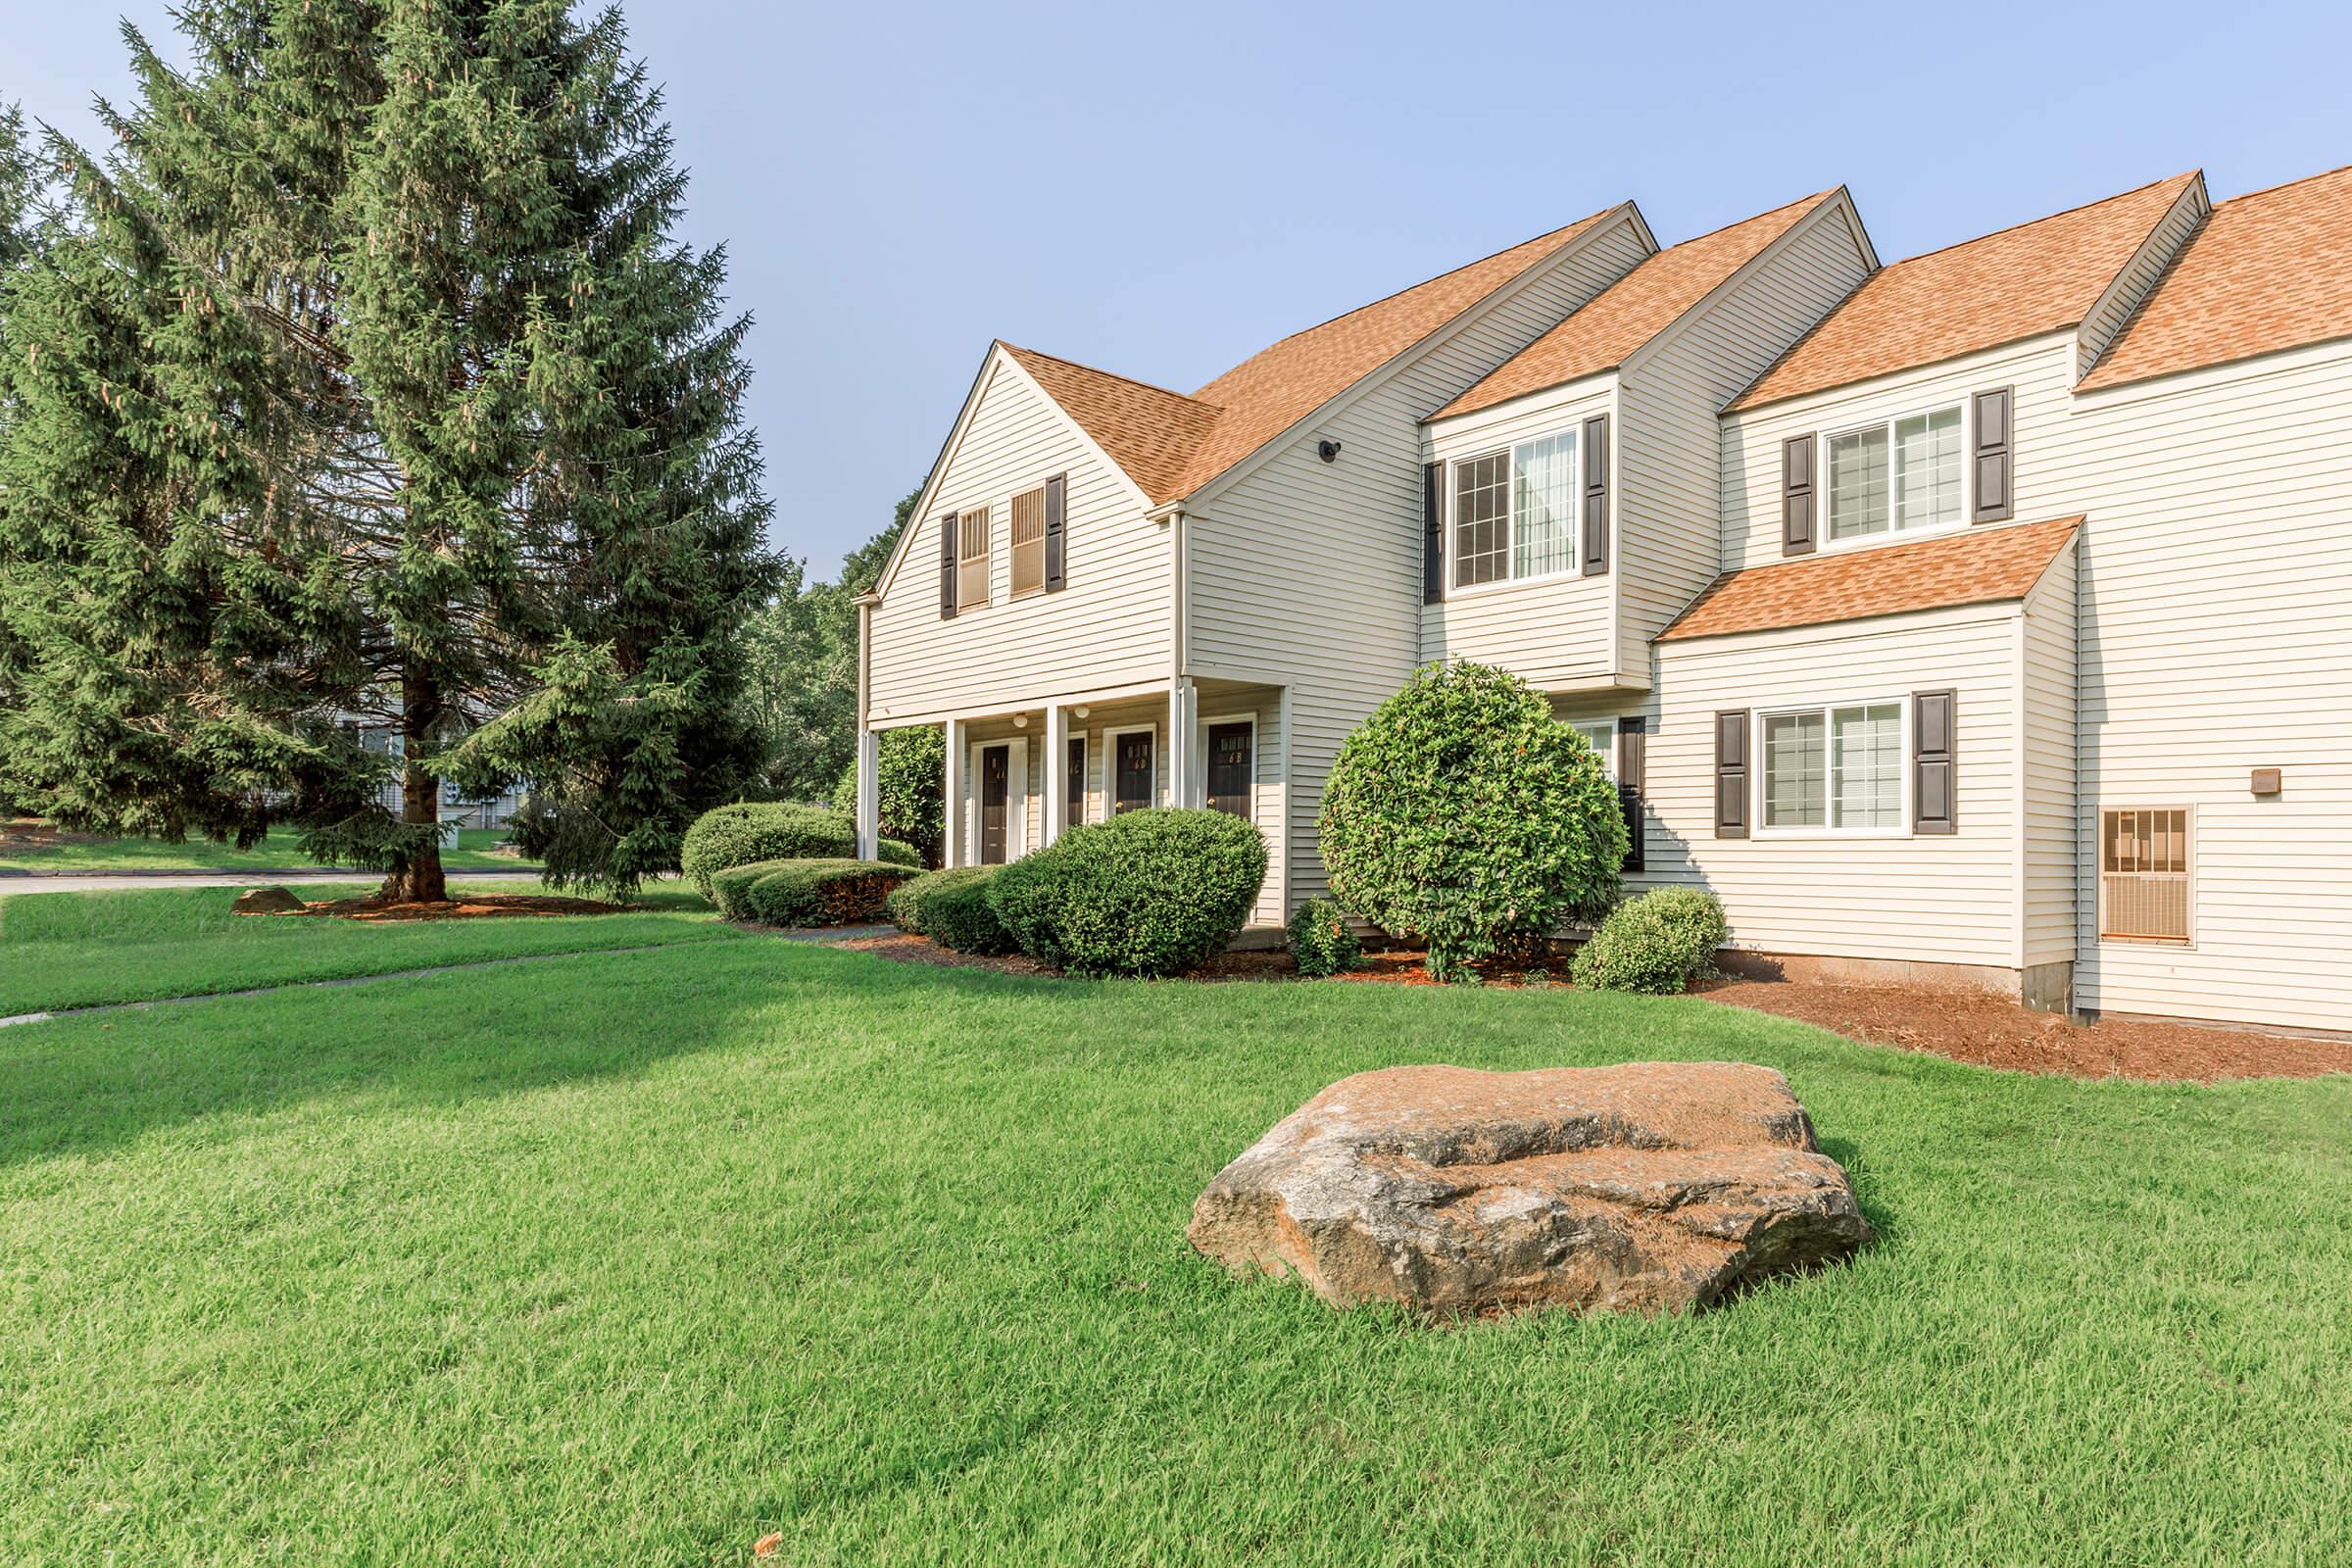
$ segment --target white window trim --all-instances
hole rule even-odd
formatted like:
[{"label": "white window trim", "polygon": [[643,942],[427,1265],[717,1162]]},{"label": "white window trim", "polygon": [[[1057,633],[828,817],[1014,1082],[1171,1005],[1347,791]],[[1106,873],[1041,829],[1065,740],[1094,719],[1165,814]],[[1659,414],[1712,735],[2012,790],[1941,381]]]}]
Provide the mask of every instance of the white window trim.
[{"label": "white window trim", "polygon": [[1102,820],[1108,821],[1116,809],[1118,740],[1123,736],[1144,732],[1152,736],[1153,764],[1151,806],[1161,805],[1160,779],[1163,760],[1156,723],[1143,723],[1104,728]]},{"label": "white window trim", "polygon": [[[1940,399],[1921,407],[1907,408],[1881,419],[1866,419],[1823,430],[1816,438],[1815,468],[1818,517],[1816,554],[1831,554],[1938,537],[1966,531],[1971,524],[1974,504],[1973,462],[1974,398],[1963,394],[1955,401],[1960,416],[1960,503],[1957,516],[1953,522],[1907,528],[1893,527],[1894,507],[1893,486],[1894,425],[1906,419],[1940,413],[1955,407],[1955,402]],[[1830,446],[1835,439],[1875,429],[1884,430],[1887,437],[1888,529],[1883,533],[1865,534],[1841,540],[1833,537]]]},{"label": "white window trim", "polygon": [[984,837],[983,772],[981,759],[986,750],[1001,746],[1007,749],[1006,865],[1029,853],[1029,814],[1026,770],[1028,745],[1025,733],[967,743],[966,775],[968,782],[970,860],[958,863],[979,864]]},{"label": "white window trim", "polygon": [[1200,716],[1197,725],[1198,746],[1196,760],[1201,784],[1201,800],[1204,808],[1207,798],[1208,760],[1208,731],[1213,725],[1247,724],[1250,732],[1250,774],[1249,790],[1250,810],[1246,819],[1253,825],[1258,825],[1258,719],[1255,710]]},{"label": "white window trim", "polygon": [[[1445,599],[1466,598],[1581,576],[1584,446],[1581,420],[1488,445],[1446,462],[1444,493],[1441,502],[1446,547]],[[1571,506],[1569,565],[1549,571],[1523,577],[1510,574],[1517,551],[1515,514],[1507,511],[1504,519],[1506,548],[1504,576],[1486,582],[1466,585],[1454,580],[1461,559],[1454,527],[1457,467],[1501,454],[1508,460],[1506,495],[1515,507],[1517,479],[1515,449],[1521,445],[1561,436],[1573,436],[1569,480]]]},{"label": "white window trim", "polygon": [[1618,783],[1619,767],[1618,758],[1619,732],[1619,717],[1612,716],[1604,718],[1589,718],[1560,720],[1576,730],[1592,745],[1593,738],[1588,731],[1591,727],[1600,726],[1606,733],[1601,741],[1593,746],[1603,764],[1606,775],[1612,784]]},{"label": "white window trim", "polygon": [[[1751,815],[1751,836],[1772,839],[1827,839],[1844,842],[1908,840],[1915,837],[1913,712],[1908,693],[1776,704],[1749,709]],[[1767,717],[1818,712],[1824,717],[1825,814],[1834,791],[1830,771],[1831,714],[1835,710],[1894,705],[1898,710],[1897,761],[1900,804],[1897,827],[1769,826],[1766,806],[1768,775],[1765,725]]]},{"label": "white window trim", "polygon": [[[2101,801],[2093,806],[2093,874],[2098,886],[2094,915],[2094,944],[2099,947],[2140,951],[2190,952],[2197,950],[2199,925],[2197,911],[2198,860],[2196,825],[2197,807],[2182,800],[2167,804],[2112,803]],[[2181,810],[2183,814],[2187,932],[2185,939],[2107,935],[2107,918],[2105,816],[2112,811]]]},{"label": "white window trim", "polygon": [[[995,501],[958,508],[956,512],[957,577],[957,593],[956,615],[1010,601],[1000,601],[995,597],[994,584],[995,532],[994,527]],[[986,562],[984,579],[987,589],[987,597],[967,604],[961,594],[963,570],[968,564],[961,551],[961,523],[966,516],[974,513],[984,514],[986,519],[985,528],[988,546],[982,555],[971,560]]]},{"label": "white window trim", "polygon": [[[1047,482],[1041,479],[1038,483],[1010,494],[1005,503],[1007,514],[1006,547],[1008,574],[1006,604],[1016,603],[1042,595],[1048,591],[1046,580],[1046,547],[1048,542],[1045,516]],[[1013,503],[1032,492],[1039,496],[1040,534],[1036,547],[1039,553],[1039,582],[1034,588],[1020,589],[1012,586],[1012,578],[1017,570],[1017,552],[1019,547],[1013,537],[1014,515]]]}]

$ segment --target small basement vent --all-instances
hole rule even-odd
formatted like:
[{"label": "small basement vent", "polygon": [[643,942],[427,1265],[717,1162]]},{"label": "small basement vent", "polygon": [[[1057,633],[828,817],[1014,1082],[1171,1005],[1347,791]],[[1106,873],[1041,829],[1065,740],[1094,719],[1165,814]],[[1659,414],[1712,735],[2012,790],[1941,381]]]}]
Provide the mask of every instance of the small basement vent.
[{"label": "small basement vent", "polygon": [[2191,938],[2188,809],[2173,808],[2105,810],[2101,814],[2101,873],[2100,935],[2103,939],[2186,944]]}]

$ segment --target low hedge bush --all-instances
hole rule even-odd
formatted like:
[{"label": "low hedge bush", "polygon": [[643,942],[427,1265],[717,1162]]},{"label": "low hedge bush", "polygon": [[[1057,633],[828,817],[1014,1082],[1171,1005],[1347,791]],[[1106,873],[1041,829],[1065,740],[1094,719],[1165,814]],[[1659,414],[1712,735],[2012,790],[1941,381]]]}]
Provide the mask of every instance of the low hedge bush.
[{"label": "low hedge bush", "polygon": [[1131,811],[1095,825],[1075,827],[1054,843],[1002,868],[987,887],[990,905],[1019,950],[1042,961],[1080,975],[1172,976],[1221,954],[1246,922],[1266,872],[1264,841],[1253,825],[1228,813],[1206,809],[1162,808]]},{"label": "low hedge bush", "polygon": [[972,866],[932,871],[901,884],[886,899],[887,913],[902,930],[922,935],[955,952],[993,956],[1016,951],[1016,945],[989,902],[989,886],[1002,867]]},{"label": "low hedge bush", "polygon": [[1656,994],[1680,993],[1711,967],[1713,955],[1729,933],[1721,904],[1710,894],[1695,888],[1663,888],[1629,901],[1612,911],[1577,953],[1572,963],[1572,976],[1579,987]]},{"label": "low hedge bush", "polygon": [[[713,877],[721,871],[770,859],[848,858],[856,854],[856,826],[849,814],[826,807],[778,802],[758,802],[723,806],[704,813],[686,830],[681,851],[681,869],[706,897],[714,897]],[[879,860],[920,868],[920,857],[911,846],[888,838],[879,841]]]},{"label": "low hedge bush", "polygon": [[1330,899],[1310,899],[1298,907],[1289,924],[1289,948],[1300,976],[1323,977],[1354,967],[1361,955],[1361,945],[1341,907]]},{"label": "low hedge bush", "polygon": [[804,927],[865,923],[881,918],[888,893],[918,873],[912,868],[893,863],[843,858],[792,858],[757,862],[720,871],[712,876],[712,897],[725,918],[787,927]]}]

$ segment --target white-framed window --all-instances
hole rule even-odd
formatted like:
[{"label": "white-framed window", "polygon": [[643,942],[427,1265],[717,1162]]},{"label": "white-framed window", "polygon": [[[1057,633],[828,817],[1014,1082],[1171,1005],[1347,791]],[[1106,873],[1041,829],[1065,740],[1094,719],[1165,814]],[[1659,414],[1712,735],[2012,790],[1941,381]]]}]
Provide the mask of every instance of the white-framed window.
[{"label": "white-framed window", "polygon": [[956,608],[959,611],[988,605],[990,596],[991,555],[991,509],[984,506],[962,512],[958,518],[956,592]]},{"label": "white-framed window", "polygon": [[2099,936],[2104,941],[2189,947],[2193,939],[2192,811],[2183,806],[2155,808],[2102,808],[2099,814],[2100,834]]},{"label": "white-framed window", "polygon": [[1614,781],[1617,775],[1616,745],[1617,721],[1613,718],[1569,721],[1570,726],[1581,734],[1598,755],[1608,776]]},{"label": "white-framed window", "polygon": [[1886,834],[1903,831],[1907,820],[1905,794],[1905,701],[1891,700],[1761,710],[1755,722],[1761,738],[1761,765],[1757,768],[1758,819],[1763,832]]},{"label": "white-framed window", "polygon": [[1045,589],[1046,562],[1046,489],[1042,485],[1012,497],[1010,505],[1010,597],[1019,598]]},{"label": "white-framed window", "polygon": [[1825,435],[1823,463],[1827,493],[1828,542],[1836,544],[1904,532],[1960,526],[1966,516],[1964,489],[1966,471],[1963,405],[1954,404]]},{"label": "white-framed window", "polygon": [[1456,588],[1567,573],[1577,569],[1577,431],[1571,427],[1493,452],[1452,462],[1453,584]]}]

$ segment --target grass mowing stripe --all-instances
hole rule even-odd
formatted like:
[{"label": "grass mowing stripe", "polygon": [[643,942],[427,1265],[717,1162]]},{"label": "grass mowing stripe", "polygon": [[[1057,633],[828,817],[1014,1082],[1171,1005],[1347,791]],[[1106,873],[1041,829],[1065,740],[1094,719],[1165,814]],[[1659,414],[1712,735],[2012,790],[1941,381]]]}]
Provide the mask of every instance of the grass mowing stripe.
[{"label": "grass mowing stripe", "polygon": [[[462,963],[483,958],[675,943],[734,940],[744,935],[712,918],[708,904],[689,892],[648,891],[631,913],[381,923],[238,916],[231,911],[235,889],[161,889],[113,893],[22,895],[0,902],[0,1016],[221,992]],[[304,896],[316,900],[346,896],[355,889],[304,887]]]},{"label": "grass mowing stripe", "polygon": [[[2027,1079],[1853,1045],[1792,1023],[1688,1000],[1355,986],[1061,984],[890,964],[857,954],[747,940],[536,965],[223,1002],[117,1026],[72,1019],[0,1035],[1,1383],[18,1400],[0,1436],[0,1551],[17,1560],[737,1561],[771,1529],[794,1565],[938,1560],[1156,1563],[2338,1560],[2352,1554],[2352,1425],[2351,1078],[2202,1087]],[[1382,1311],[1333,1315],[1291,1284],[1230,1281],[1184,1248],[1189,1203],[1213,1170],[1314,1089],[1348,1072],[1411,1060],[1524,1068],[1640,1058],[1758,1060],[1788,1072],[1883,1235],[1852,1266],[1772,1285],[1712,1315],[1656,1321],[1545,1317],[1431,1331]]]}]

